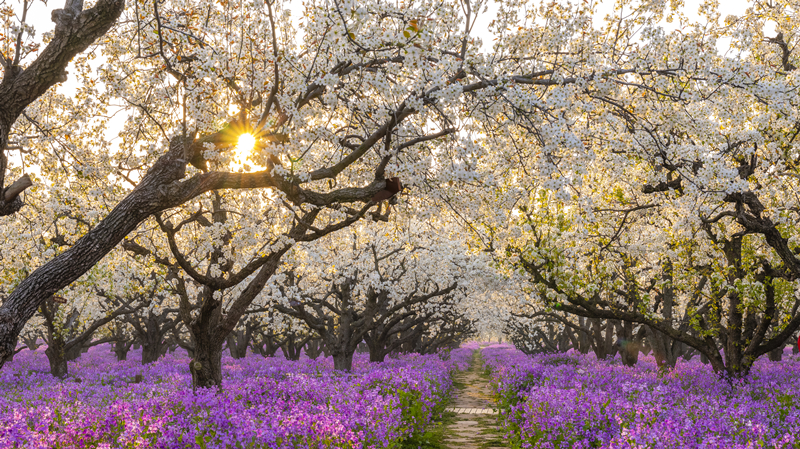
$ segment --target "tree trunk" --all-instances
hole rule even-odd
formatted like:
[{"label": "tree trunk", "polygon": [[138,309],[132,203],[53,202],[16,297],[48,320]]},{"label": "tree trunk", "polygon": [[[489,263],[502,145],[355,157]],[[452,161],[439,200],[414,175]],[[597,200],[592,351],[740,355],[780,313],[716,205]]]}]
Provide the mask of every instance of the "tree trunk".
[{"label": "tree trunk", "polygon": [[558,352],[562,353],[566,353],[568,351],[573,348],[571,340],[566,332],[562,332],[558,337],[557,342],[557,348]]},{"label": "tree trunk", "polygon": [[29,336],[27,337],[22,337],[23,342],[29,350],[34,351],[39,347],[38,336]]},{"label": "tree trunk", "polygon": [[222,376],[221,369],[222,347],[222,342],[216,342],[207,338],[198,338],[195,346],[194,357],[190,362],[190,370],[194,388],[213,388],[222,389]]},{"label": "tree trunk", "polygon": [[49,343],[47,348],[45,351],[50,367],[50,371],[52,375],[59,378],[65,378],[68,374],[68,366],[65,354],[64,343],[62,339],[53,338]]},{"label": "tree trunk", "polygon": [[[675,368],[678,355],[676,350],[681,348],[680,343],[657,330],[645,325],[644,329],[651,348],[654,354],[659,370],[663,371]],[[666,258],[662,260],[662,273],[661,277],[664,284],[661,297],[662,314],[666,320],[672,321],[674,312],[675,293],[673,284],[674,280],[674,266],[670,259]]]},{"label": "tree trunk", "polygon": [[334,369],[340,371],[346,371],[348,372],[352,370],[352,363],[354,351],[352,352],[338,352],[333,355],[334,365]]},{"label": "tree trunk", "polygon": [[379,329],[377,329],[371,333],[365,334],[365,342],[369,351],[370,362],[383,362],[388,351],[386,342],[382,339],[380,337]]},{"label": "tree trunk", "polygon": [[83,347],[82,342],[76,342],[73,344],[65,344],[65,349],[64,354],[66,361],[72,361],[76,360],[84,353],[88,351],[88,348]]},{"label": "tree trunk", "polygon": [[324,344],[322,339],[315,339],[308,342],[307,341],[305,353],[312,360],[317,358],[322,354],[323,350]]},{"label": "tree trunk", "polygon": [[384,362],[385,358],[389,351],[388,345],[385,341],[368,338],[366,341],[369,350],[370,362],[379,363]]},{"label": "tree trunk", "polygon": [[345,313],[338,316],[338,320],[333,328],[327,328],[323,336],[325,340],[325,345],[333,357],[335,370],[348,371],[352,371],[352,359],[358,345],[369,330],[354,326],[355,319],[352,313]]},{"label": "tree trunk", "polygon": [[649,326],[645,326],[647,337],[659,370],[663,371],[676,368],[677,358],[672,350],[672,344],[669,343],[671,339],[658,331],[653,329]]},{"label": "tree trunk", "polygon": [[621,359],[624,365],[630,367],[635,366],[638,361],[639,350],[635,342],[628,341],[624,341],[619,349],[620,353]]},{"label": "tree trunk", "polygon": [[576,348],[580,354],[588,354],[591,349],[590,333],[590,325],[585,317],[579,317],[579,327],[587,331],[576,333],[577,341]]},{"label": "tree trunk", "polygon": [[165,338],[165,332],[162,328],[160,323],[153,317],[149,317],[143,328],[144,332],[139,332],[139,338],[141,339],[142,355],[141,363],[144,365],[157,361],[160,357],[166,353],[167,346]]},{"label": "tree trunk", "polygon": [[[613,326],[608,319],[604,327],[603,320],[596,318],[590,319],[592,330],[592,348],[598,360],[602,360],[614,356],[616,352],[616,348],[614,347],[613,332]],[[605,329],[605,335],[603,332]]]},{"label": "tree trunk", "polygon": [[250,334],[244,330],[240,329],[232,332],[227,336],[226,341],[229,352],[232,358],[237,359],[243,359],[246,355]]},{"label": "tree trunk", "polygon": [[276,344],[274,337],[270,336],[262,338],[261,342],[257,343],[254,341],[252,344],[252,351],[264,357],[273,357],[280,347],[280,345]]},{"label": "tree trunk", "polygon": [[134,329],[136,342],[142,347],[142,353],[141,364],[145,365],[156,361],[167,352],[171,343],[167,337],[169,332],[173,332],[173,337],[175,338],[177,322],[168,318],[164,315],[158,315],[148,311],[146,316],[141,317],[135,316],[131,318],[130,323]]},{"label": "tree trunk", "polygon": [[774,362],[778,362],[782,361],[782,357],[784,348],[785,347],[781,346],[769,352],[769,360]]},{"label": "tree trunk", "polygon": [[308,337],[299,339],[297,337],[294,333],[289,333],[286,338],[284,343],[281,347],[285,357],[288,360],[295,361],[299,360],[302,353],[303,348],[308,341]]},{"label": "tree trunk", "polygon": [[117,321],[113,327],[113,335],[114,339],[113,348],[117,361],[123,361],[127,359],[127,355],[132,345],[132,340],[128,339],[120,323]]},{"label": "tree trunk", "polygon": [[614,322],[614,328],[616,329],[617,339],[615,345],[620,354],[621,360],[625,366],[633,366],[637,363],[639,354],[639,344],[633,333],[633,324],[628,321],[624,321],[620,322]]},{"label": "tree trunk", "polygon": [[123,361],[127,359],[127,355],[131,347],[131,343],[119,340],[114,342],[114,351],[117,361]]},{"label": "tree trunk", "polygon": [[387,354],[385,351],[381,350],[379,351],[370,351],[370,362],[379,363],[384,362],[385,358]]},{"label": "tree trunk", "polygon": [[299,360],[301,353],[301,348],[295,347],[297,346],[293,344],[285,343],[281,348],[285,358],[291,361],[295,361]]},{"label": "tree trunk", "polygon": [[162,351],[160,345],[151,343],[142,345],[142,352],[141,361],[142,365],[146,365],[154,362],[158,360],[162,354]]}]

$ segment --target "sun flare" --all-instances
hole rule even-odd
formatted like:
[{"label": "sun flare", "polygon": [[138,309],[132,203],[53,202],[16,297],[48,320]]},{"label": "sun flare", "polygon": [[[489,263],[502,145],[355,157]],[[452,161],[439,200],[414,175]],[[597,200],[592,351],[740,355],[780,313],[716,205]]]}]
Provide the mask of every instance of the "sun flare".
[{"label": "sun flare", "polygon": [[236,171],[248,171],[254,164],[246,162],[256,144],[256,139],[251,133],[245,133],[240,135],[235,149],[231,163],[231,167]]},{"label": "sun flare", "polygon": [[236,149],[237,156],[241,157],[244,161],[256,145],[256,141],[255,137],[249,133],[245,133],[240,135],[238,141]]}]

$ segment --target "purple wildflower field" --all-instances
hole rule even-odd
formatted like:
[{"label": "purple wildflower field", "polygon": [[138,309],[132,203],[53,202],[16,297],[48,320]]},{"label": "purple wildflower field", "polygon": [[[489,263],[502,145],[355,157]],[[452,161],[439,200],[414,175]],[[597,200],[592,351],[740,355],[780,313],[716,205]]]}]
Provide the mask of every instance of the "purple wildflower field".
[{"label": "purple wildflower field", "polygon": [[674,370],[659,377],[653,357],[642,357],[635,367],[626,367],[617,360],[598,361],[594,356],[575,353],[528,356],[508,345],[494,345],[483,349],[482,355],[494,378],[492,383],[501,411],[501,423],[511,440],[524,448],[800,448],[800,360],[786,353],[783,362],[770,362],[765,357],[757,361],[747,381],[729,382],[720,378],[696,358],[691,361],[680,361]]},{"label": "purple wildflower field", "polygon": [[189,358],[179,350],[146,367],[140,364],[136,353],[132,351],[128,361],[117,362],[107,344],[93,348],[70,365],[70,377],[62,381],[49,374],[47,360],[42,351],[22,351],[0,371],[0,448],[356,448],[383,448],[392,446],[426,427],[441,410],[451,387],[450,372],[469,365],[470,350],[456,348],[448,357],[409,354],[378,364],[368,362],[367,354],[356,354],[352,373],[335,372],[331,359],[291,361],[252,355],[236,360],[226,356],[223,360],[223,392],[201,389],[193,393],[188,368]]}]

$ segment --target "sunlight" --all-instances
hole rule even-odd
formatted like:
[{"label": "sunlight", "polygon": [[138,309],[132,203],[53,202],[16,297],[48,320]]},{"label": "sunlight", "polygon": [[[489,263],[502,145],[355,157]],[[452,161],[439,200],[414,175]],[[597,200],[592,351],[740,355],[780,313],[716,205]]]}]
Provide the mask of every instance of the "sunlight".
[{"label": "sunlight", "polygon": [[240,135],[236,149],[237,158],[238,157],[244,160],[248,156],[255,146],[256,140],[254,136],[248,132],[244,134]]},{"label": "sunlight", "polygon": [[239,136],[238,142],[235,148],[233,157],[231,163],[231,168],[235,171],[249,171],[251,164],[247,164],[246,162],[249,156],[255,147],[256,141],[255,137],[249,133],[244,133]]}]

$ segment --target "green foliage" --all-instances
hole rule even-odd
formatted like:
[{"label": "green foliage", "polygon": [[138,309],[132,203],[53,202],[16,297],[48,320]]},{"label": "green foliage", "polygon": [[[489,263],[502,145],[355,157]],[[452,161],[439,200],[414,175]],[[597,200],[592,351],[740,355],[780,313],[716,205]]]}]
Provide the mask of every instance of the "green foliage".
[{"label": "green foliage", "polygon": [[443,440],[447,437],[447,427],[455,421],[456,414],[452,412],[442,412],[435,421],[428,426],[424,432],[413,435],[411,437],[400,443],[397,449],[448,449]]}]

